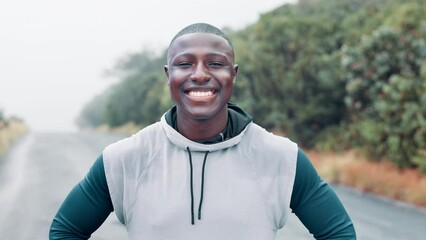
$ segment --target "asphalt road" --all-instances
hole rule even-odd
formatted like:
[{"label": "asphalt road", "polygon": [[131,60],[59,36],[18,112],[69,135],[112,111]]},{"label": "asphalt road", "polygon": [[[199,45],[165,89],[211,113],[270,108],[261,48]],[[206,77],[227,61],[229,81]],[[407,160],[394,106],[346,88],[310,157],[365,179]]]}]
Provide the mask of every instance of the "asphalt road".
[{"label": "asphalt road", "polygon": [[[15,240],[40,240],[48,239],[48,233],[51,221],[58,208],[71,188],[84,176],[89,168],[105,146],[123,137],[124,136],[87,133],[31,133],[19,141],[4,155],[0,157],[0,239]],[[333,186],[351,216],[357,231],[358,239],[365,240],[376,240],[380,239],[393,240],[416,240],[425,239],[426,233],[426,209],[416,207],[400,202],[362,193],[340,186]],[[103,240],[126,239],[125,229],[116,219],[114,214],[111,215],[100,229],[93,234],[91,239]],[[290,215],[289,221],[283,230],[278,231],[277,240],[292,239],[314,239],[294,215]]]}]

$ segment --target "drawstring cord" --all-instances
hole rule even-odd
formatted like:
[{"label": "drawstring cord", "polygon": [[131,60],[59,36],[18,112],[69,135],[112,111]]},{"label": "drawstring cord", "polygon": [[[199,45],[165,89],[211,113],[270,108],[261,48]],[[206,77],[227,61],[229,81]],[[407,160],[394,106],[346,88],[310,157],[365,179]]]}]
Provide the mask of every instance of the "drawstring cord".
[{"label": "drawstring cord", "polygon": [[[187,149],[189,158],[190,172],[190,183],[191,203],[191,224],[193,225],[195,224],[194,217],[194,199],[193,180],[193,172],[192,155],[190,150],[188,146]],[[201,220],[201,211],[203,199],[204,185],[204,178],[205,166],[207,158],[209,151],[206,151],[205,154],[203,162],[202,170],[201,183],[201,189],[199,206],[198,211],[198,219]]]},{"label": "drawstring cord", "polygon": [[191,224],[194,225],[194,203],[193,186],[193,172],[192,159],[191,152],[188,146],[187,148],[189,157],[190,171],[190,183],[191,201]]},{"label": "drawstring cord", "polygon": [[201,187],[201,193],[199,205],[198,214],[198,219],[201,220],[201,211],[203,199],[204,185],[204,178],[205,166],[207,158],[209,151],[206,151],[205,154],[203,162],[202,170]]}]

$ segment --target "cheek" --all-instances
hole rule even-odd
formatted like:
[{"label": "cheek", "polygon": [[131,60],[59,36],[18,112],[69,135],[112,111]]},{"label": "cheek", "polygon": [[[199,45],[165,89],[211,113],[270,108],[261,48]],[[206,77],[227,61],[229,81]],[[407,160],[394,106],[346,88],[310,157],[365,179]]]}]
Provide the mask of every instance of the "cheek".
[{"label": "cheek", "polygon": [[172,68],[169,74],[169,77],[173,79],[177,79],[181,78],[190,74],[190,71],[187,69]]},{"label": "cheek", "polygon": [[172,71],[174,72],[170,72],[168,78],[168,84],[171,88],[174,87],[175,87],[181,84],[185,78],[184,75],[185,77],[184,73],[177,71]]},{"label": "cheek", "polygon": [[170,95],[173,101],[176,101],[178,98],[180,86],[179,80],[178,82],[176,78],[171,78],[171,75],[168,80],[168,84],[169,90]]},{"label": "cheek", "polygon": [[179,103],[180,101],[180,97],[178,92],[176,92],[178,91],[172,88],[171,87],[169,92],[171,100],[175,103]]},{"label": "cheek", "polygon": [[169,87],[170,93],[174,94],[178,92],[180,88],[179,86],[181,85],[176,81],[169,81]]},{"label": "cheek", "polygon": [[228,72],[220,72],[222,73],[217,73],[215,74],[215,78],[225,87],[232,87],[232,86],[234,82],[234,75]]}]

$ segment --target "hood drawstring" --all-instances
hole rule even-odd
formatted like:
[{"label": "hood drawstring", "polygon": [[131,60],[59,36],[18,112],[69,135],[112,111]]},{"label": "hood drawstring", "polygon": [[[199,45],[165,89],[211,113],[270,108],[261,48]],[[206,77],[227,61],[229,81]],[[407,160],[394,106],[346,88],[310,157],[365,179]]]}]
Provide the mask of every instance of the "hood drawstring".
[{"label": "hood drawstring", "polygon": [[[190,172],[190,182],[191,202],[191,224],[193,225],[195,224],[194,217],[194,199],[193,180],[193,172],[192,155],[190,150],[188,146],[187,149],[189,158]],[[202,167],[201,185],[201,189],[200,198],[198,212],[198,219],[201,220],[201,211],[203,199],[204,185],[204,178],[205,166],[207,158],[209,151],[206,151],[205,154]]]},{"label": "hood drawstring", "polygon": [[198,219],[201,220],[201,210],[203,201],[204,183],[205,163],[206,165],[207,156],[209,152],[210,151],[206,151],[205,154],[203,162],[202,171],[201,186],[201,190],[199,206],[198,211]]}]

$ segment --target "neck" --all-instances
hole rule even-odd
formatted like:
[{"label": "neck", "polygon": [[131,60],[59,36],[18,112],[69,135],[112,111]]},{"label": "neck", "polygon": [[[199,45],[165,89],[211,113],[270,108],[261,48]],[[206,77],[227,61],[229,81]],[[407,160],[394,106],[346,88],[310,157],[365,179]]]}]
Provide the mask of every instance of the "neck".
[{"label": "neck", "polygon": [[177,111],[177,128],[180,133],[187,138],[193,141],[202,141],[216,136],[222,132],[226,128],[228,119],[228,111],[226,107],[221,114],[219,114],[213,118],[209,119],[195,119],[186,117],[183,113]]}]

